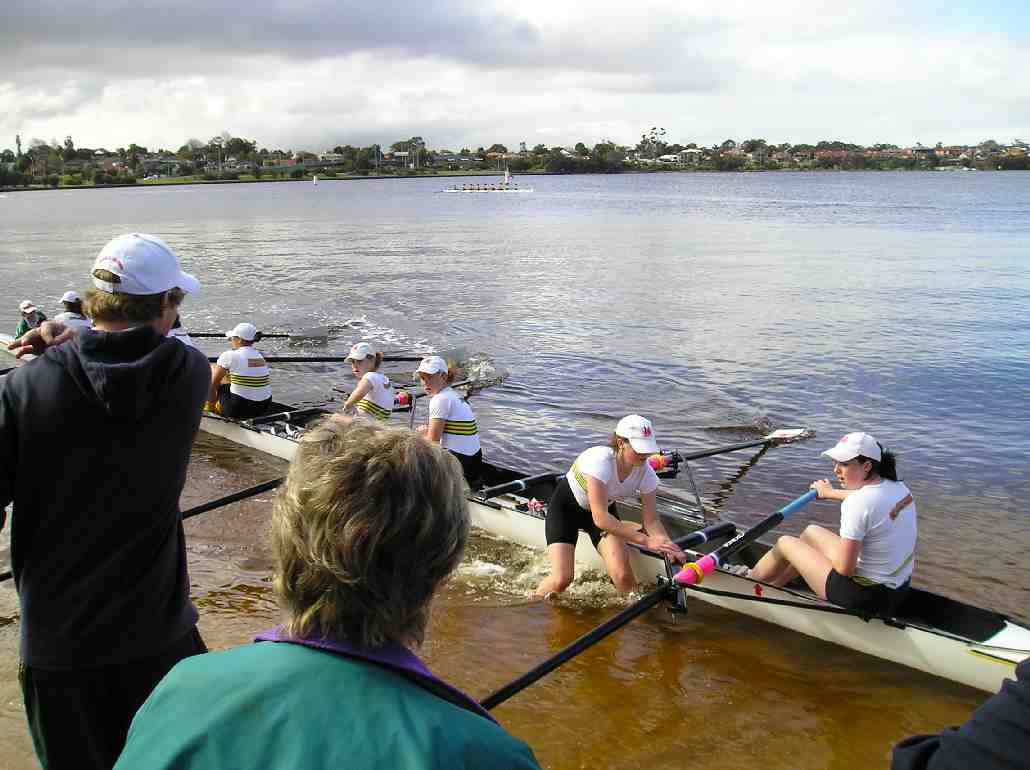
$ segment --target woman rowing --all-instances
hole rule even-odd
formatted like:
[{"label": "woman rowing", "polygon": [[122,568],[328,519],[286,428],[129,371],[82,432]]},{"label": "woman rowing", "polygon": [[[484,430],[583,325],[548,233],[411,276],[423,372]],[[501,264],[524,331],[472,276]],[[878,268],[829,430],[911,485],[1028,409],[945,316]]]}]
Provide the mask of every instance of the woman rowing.
[{"label": "woman rowing", "polygon": [[266,412],[272,397],[269,368],[262,354],[252,346],[258,335],[256,327],[249,323],[241,323],[225,334],[232,348],[222,353],[211,367],[211,382],[206,410],[215,412],[225,417],[244,419],[259,416]]},{"label": "woman rowing", "polygon": [[[612,580],[619,591],[627,593],[636,587],[636,578],[631,567],[626,543],[630,542],[681,563],[686,559],[685,554],[667,535],[656,512],[656,493],[659,483],[656,473],[647,462],[649,456],[659,451],[651,422],[640,415],[629,415],[620,420],[607,446],[595,446],[581,453],[566,476],[559,482],[548,504],[545,531],[552,572],[535,590],[538,597],[564,591],[573,581],[575,549],[580,529],[587,533],[601,556]],[[619,520],[614,501],[635,493],[640,495],[644,531],[638,525]]]},{"label": "woman rowing", "polygon": [[60,300],[64,311],[55,316],[53,320],[61,322],[67,327],[75,329],[76,333],[83,329],[90,329],[93,325],[91,320],[84,315],[81,296],[75,291],[69,290],[63,294]]},{"label": "woman rowing", "polygon": [[375,352],[370,344],[365,341],[354,344],[345,360],[350,362],[353,375],[359,380],[356,388],[352,391],[343,408],[344,413],[384,422],[390,418],[394,404],[395,392],[388,377],[378,371],[383,359],[383,352]]},{"label": "woman rowing", "polygon": [[439,443],[453,454],[461,464],[466,479],[470,485],[478,483],[481,475],[482,454],[477,422],[470,406],[451,386],[456,374],[456,368],[450,366],[441,356],[429,356],[422,360],[416,372],[426,393],[432,396],[429,407],[429,423],[419,426],[418,430],[431,440]]},{"label": "woman rowing", "polygon": [[841,500],[840,536],[818,525],[808,525],[800,537],[782,536],[747,575],[753,579],[781,586],[800,575],[816,594],[839,606],[878,615],[891,615],[907,594],[914,567],[917,532],[917,511],[910,490],[897,479],[895,456],[866,432],[854,432],[846,435],[832,448],[822,453],[834,461],[834,472],[842,487],[837,490],[828,479],[815,481],[811,486],[821,499]]}]

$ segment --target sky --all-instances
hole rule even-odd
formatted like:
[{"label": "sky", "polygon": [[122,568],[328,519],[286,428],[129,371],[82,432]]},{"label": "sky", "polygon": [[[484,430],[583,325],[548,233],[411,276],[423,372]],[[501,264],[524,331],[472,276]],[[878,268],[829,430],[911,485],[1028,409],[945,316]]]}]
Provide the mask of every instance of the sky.
[{"label": "sky", "polygon": [[771,143],[840,140],[865,144],[974,144],[991,138],[1003,143],[1030,138],[1030,5],[1023,0],[982,0],[975,4],[864,0],[833,4],[808,0],[756,1],[637,0],[631,3],[554,0],[447,0],[357,2],[343,0],[2,0],[0,4],[0,148],[14,149],[17,133],[26,149],[33,138],[111,149],[131,143],[175,150],[192,137],[205,142],[223,132],[257,141],[259,146],[319,152],[337,145],[388,144],[417,134],[435,149],[491,146],[594,144],[606,140],[633,146],[653,125],[665,128],[668,142],[708,144],[762,137]]}]

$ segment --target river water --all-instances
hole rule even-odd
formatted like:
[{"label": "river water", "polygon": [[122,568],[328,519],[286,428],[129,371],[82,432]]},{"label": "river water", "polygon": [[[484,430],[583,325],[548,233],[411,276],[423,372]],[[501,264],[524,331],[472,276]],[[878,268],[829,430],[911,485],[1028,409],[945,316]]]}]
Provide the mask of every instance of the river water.
[{"label": "river water", "polygon": [[[15,328],[19,300],[29,298],[50,312],[65,289],[83,289],[94,254],[114,234],[138,229],[163,236],[205,286],[182,310],[187,328],[217,332],[246,319],[267,330],[327,325],[334,331],[327,346],[266,342],[266,353],[341,353],[361,337],[394,351],[478,354],[509,373],[506,383],[473,397],[487,457],[531,472],[564,468],[582,448],[602,442],[618,418],[633,411],[652,417],[662,446],[690,450],[750,439],[769,427],[808,426],[817,438],[771,450],[731,484],[750,456],[745,452],[698,462],[693,470],[711,514],[751,524],[831,472],[820,452],[849,430],[867,430],[899,454],[899,470],[919,501],[920,531],[915,584],[1028,620],[1026,556],[1030,527],[1026,511],[1030,338],[1030,174],[1014,173],[790,173],[523,177],[533,194],[454,195],[437,192],[456,181],[429,179],[55,191],[0,195],[0,324]],[[901,737],[963,721],[987,695],[702,604],[694,604],[686,620],[655,610],[497,709],[503,724],[530,742],[547,768],[676,768],[701,756],[713,768],[844,768],[886,765],[890,746]],[[438,603],[425,656],[436,672],[481,698],[625,606],[600,576],[586,575],[556,607],[527,598],[547,566],[544,557],[478,534],[456,579]],[[241,644],[277,619],[261,532],[270,511],[267,495],[188,522],[192,581],[205,637],[214,649]],[[282,473],[280,462],[201,435],[182,504],[189,506]],[[33,766],[17,685],[17,601],[8,583],[0,590],[0,751],[14,769]],[[301,403],[336,401],[353,380],[340,366],[283,364],[273,371],[277,398]],[[836,505],[811,505],[782,530],[795,533],[809,520],[835,526]]]}]

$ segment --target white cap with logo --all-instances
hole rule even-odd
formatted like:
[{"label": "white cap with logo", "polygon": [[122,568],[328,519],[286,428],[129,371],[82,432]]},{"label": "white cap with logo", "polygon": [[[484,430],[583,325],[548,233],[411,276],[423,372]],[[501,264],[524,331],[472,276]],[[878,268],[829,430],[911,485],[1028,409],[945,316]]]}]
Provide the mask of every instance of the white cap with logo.
[{"label": "white cap with logo", "polygon": [[658,453],[659,449],[654,433],[652,424],[648,419],[636,414],[623,417],[617,425],[615,431],[616,435],[627,439],[635,452],[642,454]]},{"label": "white cap with logo", "polygon": [[229,338],[237,337],[245,341],[254,341],[257,335],[257,328],[251,323],[244,322],[238,324],[232,329],[226,332],[226,337]]},{"label": "white cap with logo", "polygon": [[75,290],[70,290],[65,292],[62,296],[60,300],[62,303],[66,302],[71,303],[80,302],[81,300],[80,296]]},{"label": "white cap with logo", "polygon": [[194,293],[200,289],[200,283],[196,278],[182,271],[177,257],[168,245],[155,236],[141,233],[133,233],[119,236],[113,239],[102,248],[94,263],[93,270],[105,270],[119,277],[119,282],[104,281],[94,276],[93,280],[96,287],[106,292],[139,295],[158,294],[177,287],[188,293]]},{"label": "white cap with logo", "polygon": [[20,311],[23,313],[31,313],[36,312],[37,308],[30,300],[23,300],[19,305]]},{"label": "white cap with logo", "polygon": [[881,461],[881,448],[875,438],[864,432],[853,432],[842,437],[834,447],[821,453],[838,462],[847,462],[860,455],[876,461]]},{"label": "white cap with logo", "polygon": [[366,342],[360,342],[353,345],[345,359],[357,361],[366,359],[375,355],[375,353],[371,345]]},{"label": "white cap with logo", "polygon": [[431,375],[438,373],[442,373],[446,374],[448,371],[448,364],[441,356],[427,356],[421,361],[416,371],[422,373]]}]

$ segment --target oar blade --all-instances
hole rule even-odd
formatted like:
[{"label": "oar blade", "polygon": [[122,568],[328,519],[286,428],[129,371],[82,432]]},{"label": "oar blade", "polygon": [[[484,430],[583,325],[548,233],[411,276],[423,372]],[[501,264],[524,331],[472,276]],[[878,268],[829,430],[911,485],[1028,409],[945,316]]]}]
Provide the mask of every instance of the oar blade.
[{"label": "oar blade", "polygon": [[781,443],[785,443],[810,438],[816,434],[808,428],[795,428],[779,429],[768,434],[763,437],[766,441]]}]

